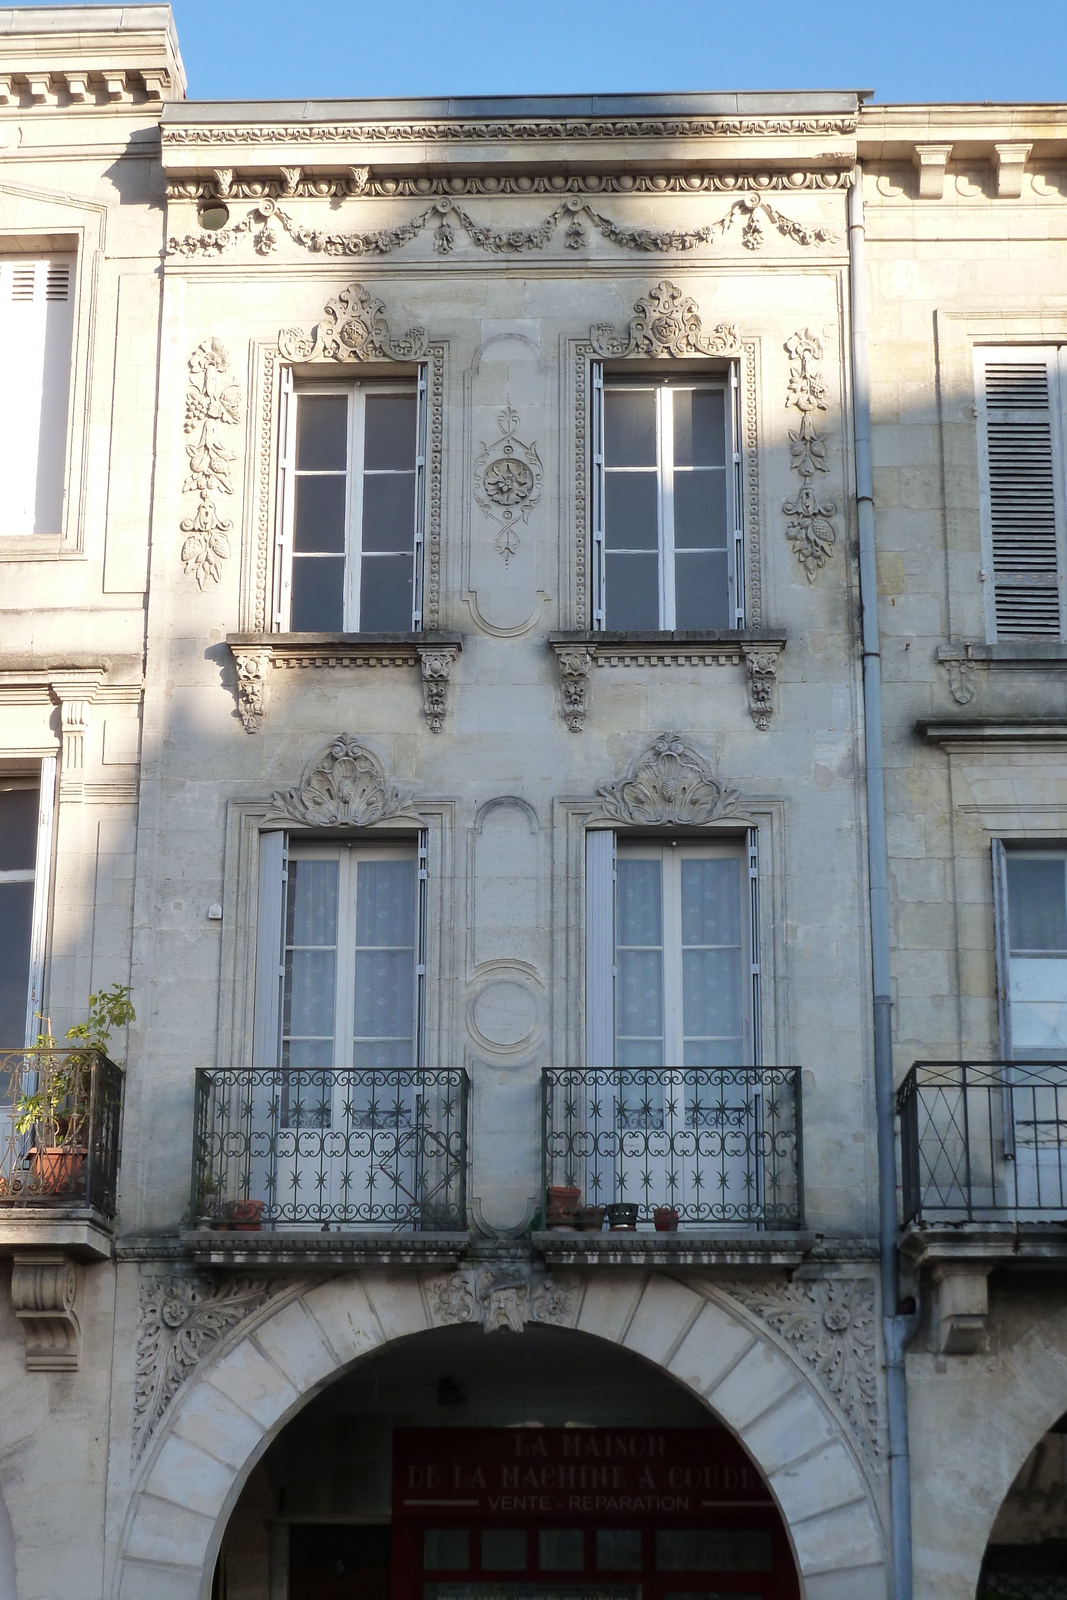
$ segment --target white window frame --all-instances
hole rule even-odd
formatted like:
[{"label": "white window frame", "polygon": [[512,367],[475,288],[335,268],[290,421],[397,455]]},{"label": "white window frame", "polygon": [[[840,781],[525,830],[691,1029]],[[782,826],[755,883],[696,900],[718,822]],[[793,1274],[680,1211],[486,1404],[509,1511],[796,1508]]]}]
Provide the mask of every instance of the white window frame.
[{"label": "white window frame", "polygon": [[743,522],[743,467],[741,449],[740,381],[737,363],[732,361],[725,372],[654,374],[624,374],[605,370],[602,362],[593,362],[590,391],[592,399],[591,438],[592,629],[605,630],[607,608],[605,532],[605,388],[653,389],[656,394],[658,504],[659,631],[674,631],[676,614],[673,496],[673,408],[670,398],[677,389],[705,388],[722,391],[725,396],[728,608],[731,629],[742,629],[745,625],[744,535]]},{"label": "white window frame", "polygon": [[[1001,1038],[1002,1060],[1010,1063],[1014,1058],[1011,992],[1011,966],[1012,960],[1008,886],[1008,860],[1045,859],[1067,862],[1067,846],[1049,843],[1013,841],[1006,848],[1003,839],[993,839],[992,847],[997,996]],[[1067,1049],[1062,1060],[1067,1064]]]},{"label": "white window frame", "polygon": [[[5,539],[58,539],[62,534],[65,522],[74,366],[74,330],[77,257],[72,251],[42,251],[8,254],[0,247],[0,328],[7,322],[6,307],[23,305],[31,309],[9,331],[7,357],[19,374],[18,382],[9,383],[5,405],[15,411],[3,419],[9,449],[18,450],[23,484],[29,497],[25,514],[20,512],[18,521],[10,504],[12,485],[8,482],[9,507],[0,518],[0,535]],[[39,493],[42,467],[55,478],[46,497],[52,506],[43,513]],[[36,525],[44,513],[47,525]],[[52,292],[62,283],[63,295]]]},{"label": "white window frame", "polygon": [[0,1048],[34,1045],[41,1030],[41,1014],[44,1009],[45,977],[57,761],[56,755],[42,758],[39,776],[27,774],[24,781],[27,788],[39,785],[39,805],[34,868],[0,871],[0,883],[32,882],[34,886],[30,933],[29,974],[23,1040],[0,1040]]},{"label": "white window frame", "polygon": [[361,632],[362,494],[365,401],[367,393],[416,394],[415,513],[413,535],[413,567],[411,632],[422,631],[423,617],[428,375],[426,364],[420,364],[416,378],[400,378],[328,380],[296,380],[291,366],[280,369],[279,458],[277,511],[274,631],[290,631],[296,474],[296,436],[300,397],[345,394],[348,398],[348,443],[344,567],[343,632]]},{"label": "white window frame", "polygon": [[[1067,640],[1067,593],[1064,588],[1067,571],[1067,345],[1037,342],[1018,346],[976,344],[973,351],[974,376],[978,432],[979,493],[986,635],[990,643],[1030,638]],[[994,549],[993,516],[990,452],[990,424],[1033,422],[1040,411],[1032,408],[997,408],[989,405],[986,390],[986,366],[1016,364],[1045,365],[1048,385],[1055,534],[1055,569],[1026,571],[1009,566],[998,572]],[[1008,630],[1000,634],[997,615],[997,587],[1005,596],[1013,589],[1053,588],[1058,600],[1059,630],[1038,629],[1031,633]]]}]

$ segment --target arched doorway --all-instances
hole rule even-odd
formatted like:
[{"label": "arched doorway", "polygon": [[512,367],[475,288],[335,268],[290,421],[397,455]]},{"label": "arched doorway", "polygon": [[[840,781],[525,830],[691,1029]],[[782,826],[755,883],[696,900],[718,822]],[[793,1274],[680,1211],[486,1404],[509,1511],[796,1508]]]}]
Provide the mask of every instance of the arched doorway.
[{"label": "arched doorway", "polygon": [[215,1585],[216,1600],[720,1600],[800,1600],[800,1587],[790,1538],[767,1483],[741,1445],[696,1397],[633,1352],[559,1328],[529,1327],[521,1337],[461,1325],[396,1340],[335,1381],[282,1430],[247,1481],[223,1536]]},{"label": "arched doorway", "polygon": [[986,1546],[976,1600],[1067,1600],[1067,1414],[1041,1437],[1018,1473],[1000,1507]]}]

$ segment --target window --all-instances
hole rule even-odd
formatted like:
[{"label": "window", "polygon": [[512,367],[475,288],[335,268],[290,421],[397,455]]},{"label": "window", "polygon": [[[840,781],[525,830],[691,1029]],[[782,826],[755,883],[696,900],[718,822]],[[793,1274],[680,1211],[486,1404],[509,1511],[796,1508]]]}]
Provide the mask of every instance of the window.
[{"label": "window", "polygon": [[421,626],[421,576],[425,382],[352,384],[284,387],[281,511],[281,554],[277,624],[282,630],[328,632],[408,632]]},{"label": "window", "polygon": [[1067,851],[996,849],[994,859],[1000,890],[998,897],[1007,926],[999,928],[1001,966],[1007,970],[1001,981],[1007,1051],[1014,1060],[1067,1061]]},{"label": "window", "polygon": [[18,375],[18,381],[6,383],[0,405],[0,463],[5,492],[5,505],[0,528],[2,535],[57,535],[61,532],[73,319],[74,259],[69,257],[0,257],[0,330],[8,373]]},{"label": "window", "polygon": [[1067,403],[1067,351],[1053,347],[978,349],[976,353],[976,389],[978,397],[980,478],[984,573],[987,581],[987,629],[990,640],[1066,637],[1063,593],[1065,505],[1064,486],[1064,414]]},{"label": "window", "polygon": [[43,1004],[43,967],[56,761],[48,757],[41,765],[40,777],[0,779],[0,1048],[20,1048],[35,1041],[40,1026],[37,1015]]},{"label": "window", "polygon": [[592,496],[594,557],[594,627],[613,631],[722,630],[743,626],[744,612],[736,378],[635,379],[606,376],[594,371],[594,491]]}]

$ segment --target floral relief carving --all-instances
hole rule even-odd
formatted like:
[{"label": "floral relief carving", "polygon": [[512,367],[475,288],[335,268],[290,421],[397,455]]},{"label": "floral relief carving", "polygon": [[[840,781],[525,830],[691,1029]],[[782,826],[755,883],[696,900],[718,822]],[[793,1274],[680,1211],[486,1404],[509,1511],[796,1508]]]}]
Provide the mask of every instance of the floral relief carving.
[{"label": "floral relief carving", "polygon": [[553,644],[552,648],[555,654],[560,678],[560,692],[561,712],[568,729],[577,732],[582,730],[588,712],[589,686],[594,650],[586,646],[569,646]]},{"label": "floral relief carving", "polygon": [[675,823],[685,825],[702,825],[717,819],[741,815],[740,796],[717,778],[706,758],[682,736],[669,732],[660,735],[634,759],[622,780],[597,788],[605,817],[628,824]]},{"label": "floral relief carving", "polygon": [[497,1331],[522,1332],[530,1322],[560,1326],[567,1325],[571,1318],[576,1296],[575,1283],[525,1263],[509,1263],[503,1266],[465,1269],[427,1284],[427,1294],[432,1322],[436,1325],[481,1324],[486,1333]]},{"label": "floral relief carving", "polygon": [[499,525],[494,547],[504,556],[505,565],[518,548],[518,525],[527,523],[531,512],[540,501],[542,490],[543,470],[535,442],[523,444],[517,435],[519,415],[508,403],[498,417],[500,435],[488,445],[483,442],[473,470],[474,499],[490,519]]},{"label": "floral relief carving", "polygon": [[823,342],[810,328],[793,335],[784,345],[791,361],[785,406],[795,408],[801,413],[800,429],[789,431],[791,466],[801,478],[801,487],[796,496],[783,504],[783,511],[789,519],[786,535],[810,583],[830,558],[836,539],[836,531],[831,520],[838,509],[834,503],[820,500],[814,486],[816,475],[827,471],[825,440],[815,427],[816,413],[827,410],[826,385],[817,368],[823,357]]},{"label": "floral relief carving", "polygon": [[272,804],[277,812],[295,821],[314,826],[369,826],[410,809],[411,794],[387,780],[383,763],[374,752],[347,733],[342,733],[310,760],[296,787],[273,793]]},{"label": "floral relief carving", "polygon": [[774,707],[778,665],[782,647],[774,644],[762,645],[743,644],[742,648],[748,681],[750,709],[757,728],[763,731],[767,730]]},{"label": "floral relief carving", "polygon": [[278,340],[280,355],[287,361],[333,360],[337,361],[412,360],[424,359],[428,349],[426,330],[415,326],[398,338],[391,337],[383,303],[371,297],[364,286],[354,281],[325,305],[322,319],[309,335],[293,328],[281,330]]},{"label": "floral relief carving", "polygon": [[234,1278],[201,1278],[193,1275],[143,1279],[141,1284],[134,1405],[134,1459],[143,1453],[164,1414],[183,1384],[230,1330],[264,1305],[280,1286],[269,1281]]},{"label": "floral relief carving", "polygon": [[268,679],[271,663],[271,653],[267,649],[237,652],[234,656],[237,684],[237,711],[245,731],[251,735],[257,732],[266,713],[268,697]]},{"label": "floral relief carving", "polygon": [[232,495],[231,469],[237,453],[227,450],[219,437],[219,428],[240,422],[240,393],[237,384],[226,380],[230,356],[220,341],[212,337],[198,345],[188,360],[189,375],[183,428],[190,441],[185,445],[189,468],[181,492],[199,495],[197,511],[180,522],[181,531],[187,535],[180,553],[186,574],[194,576],[200,588],[221,579],[221,563],[230,557],[228,535],[234,523],[221,515],[215,496],[219,494]]},{"label": "floral relief carving", "polygon": [[590,331],[590,342],[594,354],[600,357],[649,356],[657,358],[701,356],[735,356],[741,352],[740,336],[735,326],[721,323],[705,335],[696,302],[669,280],[664,280],[634,303],[634,313],[626,333],[619,334],[610,324],[595,324]]},{"label": "floral relief carving", "polygon": [[431,732],[441,732],[448,705],[448,694],[452,671],[458,652],[458,646],[429,647],[417,645],[423,687],[424,711]]},{"label": "floral relief carving", "polygon": [[783,1338],[800,1359],[814,1371],[846,1417],[866,1454],[877,1462],[882,1453],[875,1326],[875,1287],[871,1279],[824,1278],[813,1280],[796,1279],[789,1285],[769,1286],[739,1282],[727,1284],[728,1291]]},{"label": "floral relief carving", "polygon": [[244,124],[167,126],[162,130],[165,145],[270,144],[394,143],[469,142],[496,144],[512,141],[560,143],[565,140],[634,137],[690,138],[792,135],[854,136],[857,124],[855,116],[831,117],[782,116],[769,118],[724,116],[712,118],[598,118],[557,120],[402,122],[275,124],[259,127]]}]

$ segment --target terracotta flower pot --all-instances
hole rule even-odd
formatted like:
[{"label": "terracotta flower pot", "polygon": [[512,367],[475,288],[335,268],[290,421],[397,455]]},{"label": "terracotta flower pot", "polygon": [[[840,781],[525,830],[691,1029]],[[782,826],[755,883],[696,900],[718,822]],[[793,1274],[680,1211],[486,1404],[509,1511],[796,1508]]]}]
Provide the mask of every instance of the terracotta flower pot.
[{"label": "terracotta flower pot", "polygon": [[81,1189],[79,1182],[88,1152],[84,1147],[64,1146],[33,1148],[30,1153],[33,1173],[33,1189],[42,1194],[71,1194]]},{"label": "terracotta flower pot", "polygon": [[232,1226],[234,1231],[262,1231],[262,1215],[266,1202],[250,1200],[239,1200],[232,1203]]},{"label": "terracotta flower pot", "polygon": [[661,1206],[654,1209],[653,1216],[655,1231],[663,1233],[677,1231],[679,1219],[677,1210],[672,1206]]},{"label": "terracotta flower pot", "polygon": [[547,1190],[546,1221],[547,1228],[575,1228],[577,1223],[581,1193],[580,1188],[569,1186],[549,1186]]},{"label": "terracotta flower pot", "polygon": [[606,1208],[602,1206],[586,1206],[579,1209],[577,1216],[577,1225],[581,1231],[602,1232],[606,1212]]}]

